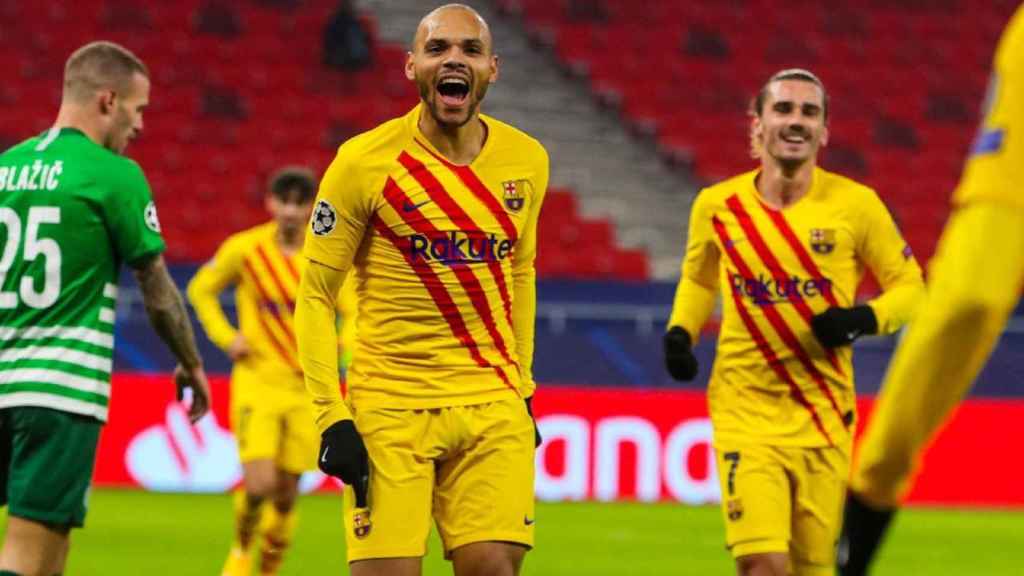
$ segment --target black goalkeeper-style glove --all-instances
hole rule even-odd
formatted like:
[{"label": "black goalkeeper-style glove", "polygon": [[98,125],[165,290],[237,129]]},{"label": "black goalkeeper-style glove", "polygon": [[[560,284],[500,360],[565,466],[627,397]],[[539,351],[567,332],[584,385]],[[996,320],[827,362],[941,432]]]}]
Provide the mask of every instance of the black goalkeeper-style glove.
[{"label": "black goalkeeper-style glove", "polygon": [[536,423],[536,420],[533,415],[532,406],[532,396],[524,399],[528,413],[533,421],[535,436],[535,448],[540,446],[543,440]]},{"label": "black goalkeeper-style glove", "polygon": [[369,479],[369,463],[368,454],[363,441],[356,429],[353,420],[347,419],[335,423],[322,433],[318,461],[318,465],[321,471],[328,475],[340,478],[345,484],[353,487],[357,502],[365,502]]},{"label": "black goalkeeper-style glove", "polygon": [[697,360],[692,351],[692,341],[690,336],[682,327],[674,326],[664,335],[663,342],[666,368],[672,378],[678,381],[690,381],[695,378],[698,368]]},{"label": "black goalkeeper-style glove", "polygon": [[860,305],[849,308],[831,307],[824,312],[814,316],[811,321],[811,327],[815,336],[822,345],[829,348],[848,345],[864,334],[876,334],[878,329],[877,320],[871,307],[867,305]]}]

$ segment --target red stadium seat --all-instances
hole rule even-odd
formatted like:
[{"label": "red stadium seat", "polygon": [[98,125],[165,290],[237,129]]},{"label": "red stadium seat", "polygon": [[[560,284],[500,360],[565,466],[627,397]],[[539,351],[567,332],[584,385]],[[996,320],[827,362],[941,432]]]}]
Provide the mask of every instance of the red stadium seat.
[{"label": "red stadium seat", "polygon": [[[602,21],[572,21],[563,3],[546,0],[518,0],[528,25],[543,36],[546,30],[557,30],[555,55],[572,68],[589,72],[590,89],[606,101],[618,104],[626,122],[657,138],[658,147],[669,160],[692,166],[704,180],[714,180],[754,165],[746,158],[746,132],[742,109],[747,97],[772,71],[794,65],[818,70],[831,90],[833,139],[841,166],[876,186],[883,197],[930,203],[946,211],[945,202],[934,202],[932,190],[953,190],[990,68],[992,50],[1014,2],[968,4],[960,0],[873,2],[870,10],[851,0],[801,6],[797,17],[778,12],[771,0],[749,0],[741,6],[724,2],[606,2]],[[687,57],[684,50],[685,33],[696,30],[708,31],[724,40],[727,50],[714,56]],[[923,235],[937,232],[931,222],[912,235],[917,249],[931,253]],[[658,73],[648,73],[651,54],[658,54]],[[929,62],[927,70],[918,63]]]}]

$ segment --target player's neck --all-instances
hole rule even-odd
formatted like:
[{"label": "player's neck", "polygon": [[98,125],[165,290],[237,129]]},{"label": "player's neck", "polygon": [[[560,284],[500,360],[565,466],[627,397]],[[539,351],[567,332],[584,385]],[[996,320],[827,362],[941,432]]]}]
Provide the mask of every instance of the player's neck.
[{"label": "player's neck", "polygon": [[470,120],[461,126],[455,127],[448,127],[440,125],[428,111],[424,110],[421,114],[418,124],[420,130],[434,148],[443,156],[451,162],[458,165],[467,165],[473,162],[481,151],[488,135],[487,127],[479,118],[478,114],[474,114]]},{"label": "player's neck", "polygon": [[74,105],[62,104],[59,110],[54,126],[56,129],[71,128],[79,130],[95,143],[101,145],[103,140],[100,127],[82,110]]},{"label": "player's neck", "polygon": [[764,162],[757,183],[757,189],[764,202],[773,208],[780,209],[790,206],[805,196],[810,189],[812,183],[815,164],[809,161],[791,169],[776,162]]}]

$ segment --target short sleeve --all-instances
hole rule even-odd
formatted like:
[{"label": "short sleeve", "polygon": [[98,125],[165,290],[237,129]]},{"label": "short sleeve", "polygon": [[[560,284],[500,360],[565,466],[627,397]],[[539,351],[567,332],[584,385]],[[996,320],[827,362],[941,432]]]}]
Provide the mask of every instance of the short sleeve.
[{"label": "short sleeve", "polygon": [[117,167],[119,168],[102,175],[110,180],[106,184],[107,189],[103,209],[106,224],[118,258],[123,262],[133,265],[145,259],[162,253],[165,249],[156,208],[149,185],[140,167],[134,161],[126,160]]}]

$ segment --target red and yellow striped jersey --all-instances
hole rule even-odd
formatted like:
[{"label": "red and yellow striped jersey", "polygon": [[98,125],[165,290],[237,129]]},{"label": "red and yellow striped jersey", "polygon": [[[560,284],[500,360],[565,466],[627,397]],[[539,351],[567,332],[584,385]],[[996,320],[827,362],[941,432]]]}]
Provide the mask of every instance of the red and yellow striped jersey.
[{"label": "red and yellow striped jersey", "polygon": [[848,440],[854,417],[855,401],[850,346],[827,351],[818,343],[810,329],[810,318],[831,306],[851,307],[866,266],[874,273],[885,292],[870,302],[882,333],[892,333],[907,321],[923,288],[922,272],[884,205],[873,190],[825,170],[815,169],[811,188],[803,198],[781,211],[765,205],[754,184],[758,171],[748,172],[701,191],[692,207],[687,248],[669,326],[682,326],[695,338],[712,311],[720,287],[723,299],[722,325],[708,392],[715,441],[802,446],[837,445]]},{"label": "red and yellow striped jersey", "polygon": [[[188,286],[187,294],[209,339],[225,351],[239,333],[243,335],[252,353],[235,365],[266,377],[266,381],[301,390],[303,383],[298,358],[293,317],[296,290],[305,261],[300,254],[285,255],[276,242],[277,225],[272,221],[232,235],[226,239],[212,259],[201,267]],[[219,296],[229,286],[234,286],[239,327],[232,326],[220,305]],[[355,312],[354,290],[349,282],[339,296],[338,307],[344,316]]]},{"label": "red and yellow striped jersey", "polygon": [[1015,13],[1003,34],[995,55],[992,77],[986,101],[983,124],[972,147],[969,159],[954,197],[954,203],[961,204],[978,200],[995,202],[1024,209],[1024,89],[1024,6],[1020,6]]},{"label": "red and yellow striped jersey", "polygon": [[[535,314],[535,284],[536,224],[548,181],[548,156],[540,143],[513,127],[481,114],[488,136],[477,158],[469,166],[453,165],[436,150],[418,128],[421,106],[345,143],[323,177],[304,251],[307,257],[336,270],[354,270],[358,305],[358,350],[348,373],[349,394],[354,407],[426,408],[483,402],[513,394],[531,395],[534,387],[531,373]],[[327,375],[307,370],[307,386],[315,395],[321,426],[340,400]],[[309,351],[309,365],[318,366],[319,351]]]}]

